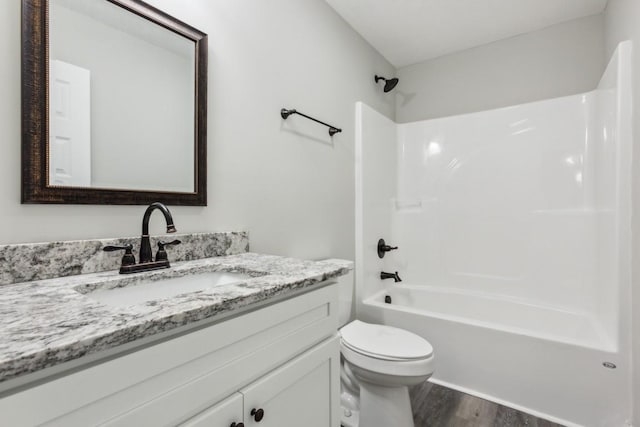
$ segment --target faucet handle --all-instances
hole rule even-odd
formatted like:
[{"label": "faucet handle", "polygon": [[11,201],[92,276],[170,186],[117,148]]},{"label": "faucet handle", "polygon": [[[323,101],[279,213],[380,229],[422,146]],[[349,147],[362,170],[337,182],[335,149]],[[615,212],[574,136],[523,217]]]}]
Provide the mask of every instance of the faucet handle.
[{"label": "faucet handle", "polygon": [[158,241],[158,246],[159,250],[162,250],[166,247],[164,246],[176,245],[181,244],[181,241],[176,239],[170,242],[166,242]]},{"label": "faucet handle", "polygon": [[379,239],[378,243],[377,244],[377,253],[379,257],[379,258],[383,258],[385,255],[385,253],[393,250],[397,250],[398,248],[397,246],[393,247],[389,245],[386,244],[384,239]]},{"label": "faucet handle", "polygon": [[122,266],[133,265],[135,264],[135,257],[132,252],[133,248],[132,244],[122,246],[104,246],[103,251],[107,252],[111,252],[121,250],[125,250],[125,253],[122,258]]},{"label": "faucet handle", "polygon": [[170,242],[166,242],[158,241],[158,250],[156,254],[155,261],[163,261],[168,259],[168,257],[165,248],[166,246],[177,245],[181,243],[181,241],[176,239]]}]

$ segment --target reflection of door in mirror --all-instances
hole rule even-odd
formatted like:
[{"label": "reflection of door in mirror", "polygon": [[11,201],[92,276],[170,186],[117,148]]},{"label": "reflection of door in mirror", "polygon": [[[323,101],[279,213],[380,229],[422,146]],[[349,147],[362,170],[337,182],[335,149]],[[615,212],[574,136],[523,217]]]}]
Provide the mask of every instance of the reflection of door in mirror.
[{"label": "reflection of door in mirror", "polygon": [[[152,22],[109,1],[101,0],[50,0],[49,43],[50,63],[61,61],[90,71],[90,156],[87,161],[91,176],[85,185],[70,181],[61,173],[62,183],[50,177],[49,185],[70,187],[87,186],[91,188],[191,192],[195,191],[195,131],[194,127],[195,101],[195,45],[193,41]],[[64,147],[61,151],[76,147],[72,144],[67,147],[65,138],[57,143]],[[58,165],[49,164],[50,170],[54,172]],[[76,175],[76,162],[71,165]],[[49,148],[52,153],[59,149]]]},{"label": "reflection of door in mirror", "polygon": [[53,60],[50,67],[50,101],[49,105],[50,117],[49,174],[49,185],[62,186],[74,186],[89,187],[91,183],[91,166],[90,75],[90,71],[80,67],[61,61]]}]

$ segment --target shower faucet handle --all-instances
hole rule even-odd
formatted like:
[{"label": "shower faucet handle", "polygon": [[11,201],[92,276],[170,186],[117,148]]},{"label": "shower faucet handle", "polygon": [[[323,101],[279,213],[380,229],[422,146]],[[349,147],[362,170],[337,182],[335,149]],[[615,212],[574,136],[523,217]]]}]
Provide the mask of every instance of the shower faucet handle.
[{"label": "shower faucet handle", "polygon": [[390,246],[385,243],[384,239],[379,239],[377,246],[377,253],[379,257],[379,258],[383,258],[386,252],[392,251],[393,250],[397,250],[398,248],[397,246],[395,247]]}]

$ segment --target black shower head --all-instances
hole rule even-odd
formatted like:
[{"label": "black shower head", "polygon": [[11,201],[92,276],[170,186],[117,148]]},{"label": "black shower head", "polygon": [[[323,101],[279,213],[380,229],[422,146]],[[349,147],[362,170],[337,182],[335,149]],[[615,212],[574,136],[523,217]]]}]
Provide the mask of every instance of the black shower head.
[{"label": "black shower head", "polygon": [[375,82],[378,83],[380,79],[381,80],[385,80],[384,93],[389,92],[394,89],[397,84],[398,84],[399,80],[398,78],[387,79],[383,77],[375,75]]},{"label": "black shower head", "polygon": [[398,84],[399,80],[398,78],[394,78],[386,80],[384,88],[384,92],[388,92],[394,89],[397,84]]}]

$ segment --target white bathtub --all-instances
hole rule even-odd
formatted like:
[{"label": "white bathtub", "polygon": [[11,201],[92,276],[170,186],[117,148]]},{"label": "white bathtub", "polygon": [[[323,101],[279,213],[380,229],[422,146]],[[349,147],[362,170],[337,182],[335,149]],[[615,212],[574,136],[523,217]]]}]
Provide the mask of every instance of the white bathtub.
[{"label": "white bathtub", "polygon": [[[436,371],[431,381],[498,402],[565,425],[618,427],[625,425],[625,369],[606,368],[603,363],[621,364],[624,360],[613,348],[596,321],[586,314],[527,304],[521,301],[435,287],[401,284],[380,292],[364,300],[359,317],[365,321],[385,324],[407,329],[424,337],[434,346],[436,357]],[[385,296],[391,296],[391,304],[385,303]]]}]

